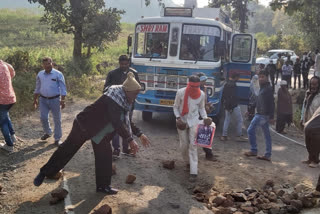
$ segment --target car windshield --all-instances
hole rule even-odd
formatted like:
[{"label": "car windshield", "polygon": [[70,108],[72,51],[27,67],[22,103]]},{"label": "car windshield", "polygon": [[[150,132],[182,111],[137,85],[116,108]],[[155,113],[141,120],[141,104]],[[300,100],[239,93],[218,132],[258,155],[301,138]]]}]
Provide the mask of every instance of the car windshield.
[{"label": "car windshield", "polygon": [[219,61],[217,45],[220,40],[220,28],[212,26],[194,25],[185,24],[183,27],[180,52],[180,59],[184,60],[205,61]]},{"label": "car windshield", "polygon": [[268,52],[264,55],[267,55],[265,56],[271,59],[275,59],[278,58],[278,54],[280,53],[277,52]]},{"label": "car windshield", "polygon": [[134,57],[141,58],[167,58],[168,47],[169,31],[169,24],[139,24],[136,28],[136,45]]}]

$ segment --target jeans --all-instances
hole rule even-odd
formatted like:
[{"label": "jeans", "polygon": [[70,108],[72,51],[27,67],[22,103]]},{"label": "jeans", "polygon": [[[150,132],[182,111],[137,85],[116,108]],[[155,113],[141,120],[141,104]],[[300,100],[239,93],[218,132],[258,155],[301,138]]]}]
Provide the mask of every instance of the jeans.
[{"label": "jeans", "polygon": [[62,136],[61,121],[60,101],[60,98],[48,99],[41,97],[39,98],[40,112],[40,121],[41,119],[43,129],[45,133],[50,135],[52,134],[52,130],[50,126],[49,119],[49,111],[51,110],[54,122],[54,137],[55,141],[60,140]]},{"label": "jeans", "polygon": [[265,157],[271,158],[272,146],[272,145],[270,133],[269,128],[269,117],[265,115],[262,115],[256,114],[250,124],[247,131],[248,134],[251,147],[251,152],[256,153],[257,155],[258,149],[257,151],[256,134],[256,128],[260,125],[264,134],[265,139],[266,149]]},{"label": "jeans", "polygon": [[4,137],[5,141],[8,146],[13,146],[13,141],[11,137],[11,136],[15,134],[15,133],[12,126],[11,120],[9,115],[9,111],[13,104],[4,105],[0,104],[0,123],[1,131]]},{"label": "jeans", "polygon": [[236,106],[231,112],[226,110],[225,113],[225,117],[223,129],[223,136],[227,136],[228,134],[228,129],[230,122],[231,116],[234,115],[235,117],[235,121],[237,121],[237,128],[236,132],[237,136],[241,136],[242,134],[242,130],[243,120],[241,112],[240,106]]}]

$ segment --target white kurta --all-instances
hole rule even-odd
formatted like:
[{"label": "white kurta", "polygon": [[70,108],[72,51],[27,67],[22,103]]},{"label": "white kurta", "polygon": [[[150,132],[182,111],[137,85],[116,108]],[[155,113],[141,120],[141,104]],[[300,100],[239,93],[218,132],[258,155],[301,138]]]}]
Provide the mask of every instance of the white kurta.
[{"label": "white kurta", "polygon": [[198,175],[198,158],[197,147],[195,143],[197,127],[200,121],[199,118],[199,114],[204,119],[208,118],[205,109],[205,95],[203,91],[201,91],[201,96],[197,99],[188,98],[188,106],[190,112],[181,117],[182,109],[183,111],[184,98],[186,87],[178,90],[176,95],[175,102],[173,107],[174,113],[176,117],[180,117],[183,122],[187,123],[187,128],[184,130],[178,130],[179,137],[180,143],[180,147],[182,154],[182,156],[185,161],[189,161],[190,165],[190,174]]}]

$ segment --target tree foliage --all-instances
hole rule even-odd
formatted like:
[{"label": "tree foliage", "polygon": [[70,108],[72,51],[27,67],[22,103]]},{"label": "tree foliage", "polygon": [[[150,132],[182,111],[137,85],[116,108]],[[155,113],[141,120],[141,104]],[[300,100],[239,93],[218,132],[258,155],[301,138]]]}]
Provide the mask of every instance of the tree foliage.
[{"label": "tree foliage", "polygon": [[240,23],[240,27],[239,28],[240,32],[245,32],[245,31],[248,27],[248,17],[253,15],[253,14],[248,8],[248,3],[255,0],[211,0],[211,2],[209,2],[209,7],[223,7],[227,10],[231,12],[231,18],[234,20],[239,22]]},{"label": "tree foliage", "polygon": [[270,4],[273,10],[284,10],[288,15],[292,16],[297,20],[297,24],[301,31],[304,35],[308,42],[314,46],[312,47],[320,47],[320,5],[319,0],[273,0]]},{"label": "tree foliage", "polygon": [[117,40],[116,39],[121,30],[120,25],[120,16],[125,12],[123,11],[112,8],[107,9],[103,0],[27,0],[31,3],[38,3],[43,6],[45,12],[41,20],[41,21],[50,25],[52,31],[57,32],[61,32],[74,35],[74,42],[73,57],[78,58],[82,56],[82,47],[85,46],[90,50],[91,47],[102,47],[104,43]]}]

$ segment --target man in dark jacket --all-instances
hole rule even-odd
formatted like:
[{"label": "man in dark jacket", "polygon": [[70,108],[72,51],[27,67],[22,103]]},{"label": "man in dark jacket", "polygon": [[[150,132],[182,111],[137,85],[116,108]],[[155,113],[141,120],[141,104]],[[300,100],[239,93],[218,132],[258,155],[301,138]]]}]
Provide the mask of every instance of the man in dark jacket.
[{"label": "man in dark jacket", "polygon": [[228,129],[232,115],[235,116],[235,120],[237,123],[237,141],[247,141],[247,139],[242,136],[242,130],[243,120],[240,107],[238,104],[237,91],[236,81],[237,82],[239,78],[239,74],[233,73],[230,78],[228,82],[225,84],[222,97],[222,102],[224,106],[225,112],[225,117],[222,135],[220,139],[225,142],[228,138],[227,136],[228,130]]},{"label": "man in dark jacket", "polygon": [[132,123],[129,116],[131,110],[131,106],[134,102],[136,97],[139,92],[141,87],[139,83],[135,80],[134,75],[130,72],[125,82],[121,85],[112,86],[95,102],[87,107],[77,115],[70,133],[66,140],[58,148],[53,154],[47,163],[41,168],[39,173],[34,180],[34,185],[39,186],[43,183],[45,176],[50,177],[55,175],[64,167],[87,140],[91,139],[95,157],[96,175],[96,191],[108,194],[116,194],[118,191],[110,187],[112,171],[112,151],[110,141],[117,132],[125,141],[129,143],[134,154],[138,151],[138,146],[131,134],[135,134],[141,141],[144,146],[150,146],[148,138]]},{"label": "man in dark jacket", "polygon": [[266,67],[267,72],[269,73],[272,86],[274,92],[275,88],[275,76],[277,69],[275,64],[274,64],[272,59],[270,59],[270,61],[268,65]]},{"label": "man in dark jacket", "polygon": [[301,87],[301,65],[300,60],[301,59],[297,58],[293,68],[294,72],[294,85],[293,89],[296,89],[296,81],[298,78],[298,89],[302,88]]},{"label": "man in dark jacket", "polygon": [[[269,82],[268,81],[268,73],[266,70],[262,70],[259,74],[259,81],[260,89],[259,94],[257,98],[257,111],[247,130],[251,146],[251,150],[243,154],[247,156],[255,156],[259,159],[269,161],[271,161],[272,144],[271,139],[269,128],[269,123],[274,123],[274,107],[275,109],[274,101],[273,92]],[[256,128],[260,125],[264,133],[266,146],[266,153],[262,156],[257,156],[257,152],[258,154],[256,139]]]},{"label": "man in dark jacket", "polygon": [[[104,87],[104,90],[113,85],[121,85],[124,81],[126,79],[127,75],[128,72],[132,72],[135,76],[136,80],[139,82],[138,72],[132,68],[129,67],[129,59],[127,55],[121,55],[119,58],[119,68],[116,69],[109,72],[106,79]],[[113,154],[115,157],[119,157],[120,153],[120,148],[119,135],[117,134],[116,133],[112,140],[112,144],[113,148],[114,149]],[[128,154],[130,154],[130,150],[129,150],[127,142],[123,141],[122,143],[123,153]]]}]

